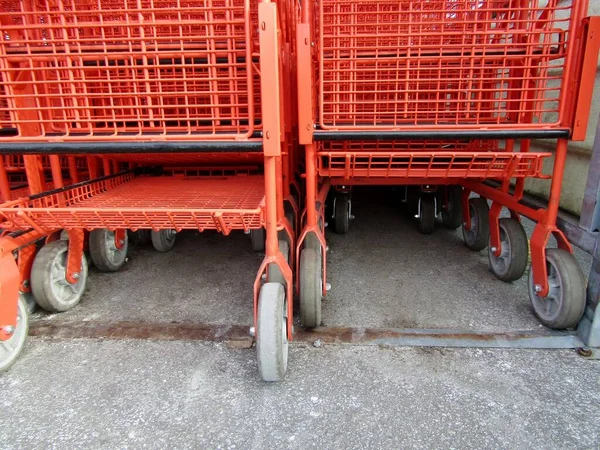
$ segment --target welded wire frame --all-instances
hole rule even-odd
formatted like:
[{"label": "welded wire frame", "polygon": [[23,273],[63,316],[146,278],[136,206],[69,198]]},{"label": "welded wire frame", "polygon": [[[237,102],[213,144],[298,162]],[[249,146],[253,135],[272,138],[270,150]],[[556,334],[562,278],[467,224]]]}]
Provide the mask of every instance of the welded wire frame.
[{"label": "welded wire frame", "polygon": [[[8,172],[25,172],[25,163],[22,155],[16,154],[3,155],[5,170]],[[83,157],[74,157],[73,160],[77,169],[82,171],[87,169],[86,159]],[[46,156],[40,156],[39,161],[41,169],[49,171],[51,170],[51,164],[49,158]],[[63,169],[67,169],[69,167],[68,156],[60,155],[59,158],[60,164]]]},{"label": "welded wire frame", "polygon": [[250,137],[259,126],[258,87],[258,61],[252,57],[252,27],[249,0],[27,0],[17,1],[1,0],[0,8],[0,71],[5,89],[1,100],[7,103],[10,118],[17,127],[20,139],[43,140],[55,137],[64,140],[135,140],[140,138],[183,139],[242,139]]},{"label": "welded wire frame", "polygon": [[574,100],[569,95],[569,86],[576,63],[578,32],[587,9],[587,1],[531,0],[321,0],[318,4],[315,16],[318,52],[318,120],[321,128],[327,130],[383,129],[390,130],[521,129],[568,128]]},{"label": "welded wire frame", "polygon": [[260,176],[206,177],[165,176],[161,177],[137,176],[130,172],[74,185],[70,187],[5,203],[0,206],[0,228],[17,229],[34,229],[45,232],[57,229],[140,229],[195,229],[199,230],[214,229],[226,234],[235,229],[246,230],[260,228],[263,224],[264,192],[264,179]]},{"label": "welded wire frame", "polygon": [[465,142],[324,142],[317,153],[319,175],[325,177],[350,179],[355,178],[380,178],[425,179],[430,178],[489,179],[504,180],[529,177],[549,178],[542,173],[544,159],[551,156],[551,153],[531,152],[503,152],[497,141],[472,141]]}]

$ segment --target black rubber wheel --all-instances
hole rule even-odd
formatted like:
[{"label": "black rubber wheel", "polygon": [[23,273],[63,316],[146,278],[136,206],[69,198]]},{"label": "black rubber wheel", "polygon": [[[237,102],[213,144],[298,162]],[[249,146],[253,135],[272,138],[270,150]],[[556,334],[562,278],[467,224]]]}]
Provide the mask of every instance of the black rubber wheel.
[{"label": "black rubber wheel", "polygon": [[334,221],[335,225],[335,232],[338,234],[347,234],[349,230],[350,212],[350,197],[346,194],[341,194],[336,196],[335,207],[335,217]]},{"label": "black rubber wheel", "polygon": [[254,229],[250,230],[250,234],[251,240],[252,250],[256,252],[264,252],[265,250],[266,231],[263,227],[259,229]]},{"label": "black rubber wheel", "polygon": [[469,204],[471,219],[471,225],[470,230],[466,230],[463,224],[463,236],[466,246],[473,251],[479,251],[484,249],[487,247],[489,240],[489,207],[486,200],[482,197],[469,199]]},{"label": "black rubber wheel", "polygon": [[117,271],[125,264],[127,255],[128,245],[128,238],[127,233],[125,233],[121,248],[118,248],[115,242],[115,232],[105,229],[98,229],[91,232],[89,236],[89,248],[90,256],[96,268],[105,272],[113,272]]},{"label": "black rubber wheel", "polygon": [[137,246],[148,245],[151,241],[151,230],[145,229],[141,229],[136,231],[129,231],[128,234],[129,240],[132,244]]},{"label": "black rubber wheel", "polygon": [[546,250],[546,261],[548,274],[549,292],[545,298],[537,295],[533,279],[533,270],[529,275],[529,296],[533,307],[534,313],[544,326],[554,329],[563,329],[575,327],[582,318],[586,304],[586,297],[585,278],[577,261],[573,255],[564,249],[551,248]]},{"label": "black rubber wheel", "polygon": [[175,230],[167,229],[168,230],[151,231],[151,238],[154,249],[159,252],[167,252],[173,249],[176,241],[177,232]]},{"label": "black rubber wheel", "polygon": [[446,228],[454,230],[458,229],[462,224],[463,219],[462,206],[462,186],[449,186],[446,188],[447,202],[443,203],[441,217],[442,215],[442,222]]},{"label": "black rubber wheel", "polygon": [[502,281],[509,282],[516,281],[522,277],[527,267],[529,250],[528,240],[524,229],[520,222],[512,218],[503,218],[499,220],[501,248],[501,254],[496,257],[489,244],[488,254],[490,267],[494,275]]},{"label": "black rubber wheel", "polygon": [[303,248],[300,259],[300,294],[299,298],[300,308],[300,320],[303,327],[312,328],[320,326],[321,322],[322,281],[322,261],[320,251],[314,248]]},{"label": "black rubber wheel", "polygon": [[85,292],[88,276],[88,265],[84,254],[82,257],[81,267],[76,284],[71,284],[66,279],[68,241],[58,240],[50,243],[41,248],[35,257],[32,267],[30,280],[33,296],[40,307],[50,312],[60,312],[69,310],[79,303]]},{"label": "black rubber wheel", "polygon": [[435,228],[435,219],[436,215],[435,206],[435,201],[434,196],[430,195],[422,195],[420,202],[419,227],[420,233],[425,234],[430,234],[434,232]]}]

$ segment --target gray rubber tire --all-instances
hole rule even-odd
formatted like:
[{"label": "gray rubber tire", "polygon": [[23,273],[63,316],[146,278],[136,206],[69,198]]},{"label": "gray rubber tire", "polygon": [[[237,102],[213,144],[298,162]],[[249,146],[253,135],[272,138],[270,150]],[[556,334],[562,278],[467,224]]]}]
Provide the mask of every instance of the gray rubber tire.
[{"label": "gray rubber tire", "polygon": [[314,328],[321,325],[322,281],[322,260],[319,249],[311,248],[303,248],[300,259],[300,275],[299,298],[300,316],[301,326],[308,328]]},{"label": "gray rubber tire", "polygon": [[471,219],[471,229],[467,231],[463,224],[463,236],[465,244],[468,248],[474,251],[481,251],[487,247],[489,240],[489,207],[486,200],[482,197],[469,199],[469,204]]},{"label": "gray rubber tire", "polygon": [[546,259],[550,290],[549,294],[545,299],[536,295],[532,271],[530,271],[528,283],[530,300],[535,314],[542,324],[553,329],[563,329],[575,327],[581,319],[585,310],[586,298],[585,278],[577,261],[573,255],[564,249],[551,248],[546,250]]},{"label": "gray rubber tire", "polygon": [[442,216],[442,222],[446,228],[454,230],[458,229],[462,224],[463,219],[462,208],[462,186],[449,186],[446,188],[447,204],[443,204],[441,216]]},{"label": "gray rubber tire", "polygon": [[527,267],[529,251],[529,246],[527,236],[520,222],[512,218],[502,218],[499,220],[501,247],[501,256],[496,256],[491,250],[491,245],[488,245],[488,255],[490,267],[493,274],[502,281],[507,282],[515,281],[521,278],[525,272]]},{"label": "gray rubber tire", "polygon": [[264,252],[265,250],[266,231],[263,227],[259,229],[254,229],[250,230],[250,234],[251,240],[252,250],[256,252]]},{"label": "gray rubber tire", "polygon": [[347,234],[349,230],[350,210],[350,197],[346,194],[336,195],[335,206],[335,217],[334,221],[335,225],[335,232],[338,234]]},{"label": "gray rubber tire", "polygon": [[264,381],[274,382],[283,380],[287,371],[288,351],[287,327],[286,316],[285,288],[279,283],[267,283],[262,286],[259,294],[258,309],[258,320],[256,334],[256,347],[259,373]]},{"label": "gray rubber tire", "polygon": [[436,215],[435,206],[435,198],[431,195],[422,195],[420,203],[419,228],[420,233],[425,234],[432,234],[435,229],[435,219]]},{"label": "gray rubber tire", "polygon": [[68,246],[68,242],[60,240],[51,242],[40,249],[33,262],[30,280],[32,293],[39,306],[48,312],[62,312],[73,308],[79,303],[85,292],[88,276],[88,266],[86,258],[82,254],[82,261],[77,284],[71,284],[66,281],[66,269]]},{"label": "gray rubber tire", "polygon": [[18,301],[17,322],[15,329],[11,338],[6,341],[0,341],[0,372],[3,372],[9,369],[15,362],[17,360],[25,345],[28,334],[29,324],[29,312],[25,301],[20,294]]},{"label": "gray rubber tire", "polygon": [[[286,288],[286,283],[285,279],[278,266],[274,264],[270,264],[268,268],[268,283],[275,282],[282,284]],[[289,244],[286,240],[279,240],[279,248],[287,262],[289,263],[289,255],[290,251]]]},{"label": "gray rubber tire", "polygon": [[177,232],[174,230],[166,229],[168,230],[151,231],[151,238],[152,244],[155,250],[159,252],[169,252],[174,248],[176,241]]},{"label": "gray rubber tire", "polygon": [[151,241],[151,230],[147,229],[140,229],[136,231],[129,231],[128,234],[129,242],[137,246],[148,245]]},{"label": "gray rubber tire", "polygon": [[123,245],[119,250],[114,241],[115,232],[105,229],[98,229],[92,231],[89,236],[89,247],[90,257],[96,268],[104,272],[116,272],[125,264],[127,256],[128,246],[128,236],[126,232],[125,235]]}]

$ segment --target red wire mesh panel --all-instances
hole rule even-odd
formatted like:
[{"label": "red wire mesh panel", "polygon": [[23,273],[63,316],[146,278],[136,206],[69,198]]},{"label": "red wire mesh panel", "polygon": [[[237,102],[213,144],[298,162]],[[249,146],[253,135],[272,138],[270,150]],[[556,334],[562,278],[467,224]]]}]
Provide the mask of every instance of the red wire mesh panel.
[{"label": "red wire mesh panel", "polygon": [[20,138],[96,140],[128,140],[157,136],[168,139],[237,139],[251,136],[258,124],[257,107],[258,63],[253,61],[249,1],[245,0],[38,0],[9,1],[0,1],[0,71],[11,118],[18,128]]},{"label": "red wire mesh panel", "polygon": [[442,142],[429,142],[324,142],[318,152],[318,168],[320,176],[350,179],[355,177],[412,178],[455,178],[494,179],[501,180],[530,177],[547,178],[542,172],[544,159],[552,153],[532,152],[503,152],[498,141]]},{"label": "red wire mesh panel", "polygon": [[0,223],[1,228],[34,229],[49,231],[57,229],[88,229],[107,228],[113,230],[119,228],[136,230],[140,228],[163,229],[196,229],[200,230],[215,229],[227,235],[233,229],[256,229],[262,226],[262,214],[264,194],[264,179],[260,176],[204,177],[167,176],[163,177],[136,177],[132,172],[79,184],[63,190],[0,204]]},{"label": "red wire mesh panel", "polygon": [[571,107],[567,84],[575,64],[577,33],[587,9],[587,1],[533,0],[321,0],[316,16],[319,51],[319,118],[322,129],[449,129],[570,127],[568,121]]}]

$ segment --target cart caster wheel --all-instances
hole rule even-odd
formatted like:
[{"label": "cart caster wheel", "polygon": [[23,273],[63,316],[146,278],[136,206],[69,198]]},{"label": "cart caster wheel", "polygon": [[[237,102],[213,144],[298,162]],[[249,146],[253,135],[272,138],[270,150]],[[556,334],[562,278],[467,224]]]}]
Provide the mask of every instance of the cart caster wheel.
[{"label": "cart caster wheel", "polygon": [[285,288],[279,283],[269,283],[263,285],[259,294],[257,333],[256,346],[259,372],[264,381],[280,381],[284,379],[287,368],[288,352],[287,325],[287,312],[285,298]]},{"label": "cart caster wheel", "polygon": [[462,224],[463,215],[462,212],[462,186],[447,186],[447,204],[442,209],[442,213],[441,213],[443,225],[448,229],[455,230],[459,228]]},{"label": "cart caster wheel", "polygon": [[479,251],[484,249],[487,247],[489,239],[489,207],[486,200],[482,197],[469,199],[469,204],[471,220],[471,227],[468,231],[463,225],[463,236],[466,246],[473,251]]},{"label": "cart caster wheel", "polygon": [[33,295],[40,307],[50,312],[61,312],[69,310],[79,303],[86,289],[88,274],[88,266],[86,258],[82,255],[81,267],[77,283],[71,284],[66,279],[68,245],[67,241],[52,241],[40,249],[33,262],[30,281]]},{"label": "cart caster wheel", "polygon": [[[274,282],[282,284],[285,288],[286,284],[286,281],[278,266],[274,264],[270,264],[268,268],[268,278],[269,283]],[[285,240],[279,240],[279,248],[285,259],[289,264],[289,243]]]},{"label": "cart caster wheel", "polygon": [[10,339],[4,341],[0,341],[0,372],[6,371],[15,363],[24,347],[28,335],[29,321],[29,312],[25,301],[22,295],[20,295],[18,300],[17,323]]},{"label": "cart caster wheel", "polygon": [[320,326],[321,322],[322,281],[322,259],[319,250],[312,248],[303,248],[300,260],[300,293],[299,297],[300,315],[300,320],[303,327],[310,328],[314,328]]},{"label": "cart caster wheel", "polygon": [[346,194],[336,195],[335,206],[335,232],[338,234],[347,234],[349,230],[350,212],[350,197]]},{"label": "cart caster wheel", "polygon": [[137,246],[148,245],[151,241],[151,230],[145,229],[140,229],[134,232],[129,230],[128,235],[129,241],[133,244]]},{"label": "cart caster wheel", "polygon": [[128,245],[128,238],[126,232],[121,249],[115,243],[115,232],[105,229],[98,229],[92,231],[89,236],[89,248],[91,260],[98,269],[104,272],[113,272],[117,271],[125,264],[127,255]]},{"label": "cart caster wheel", "polygon": [[490,268],[495,276],[501,281],[510,282],[520,279],[524,274],[527,267],[528,257],[528,243],[527,236],[520,222],[511,218],[503,218],[499,220],[500,231],[501,251],[500,257],[495,255],[490,246],[488,252]]},{"label": "cart caster wheel", "polygon": [[155,250],[159,252],[167,252],[173,249],[176,240],[177,232],[171,229],[165,229],[167,230],[151,231],[151,238],[152,244]]},{"label": "cart caster wheel", "polygon": [[576,326],[579,322],[584,313],[586,301],[585,280],[579,265],[573,255],[567,251],[562,249],[551,248],[546,250],[546,262],[548,274],[549,294],[544,298],[537,295],[533,279],[533,271],[530,270],[528,286],[530,299],[536,316],[544,326],[554,329],[564,329]]},{"label": "cart caster wheel", "polygon": [[250,230],[250,234],[251,240],[252,250],[256,252],[264,252],[265,250],[266,231],[263,227],[259,229],[254,229]]},{"label": "cart caster wheel", "polygon": [[425,234],[430,234],[434,232],[435,228],[435,219],[436,215],[435,206],[435,200],[433,196],[429,195],[422,195],[420,202],[419,227],[420,233]]}]

